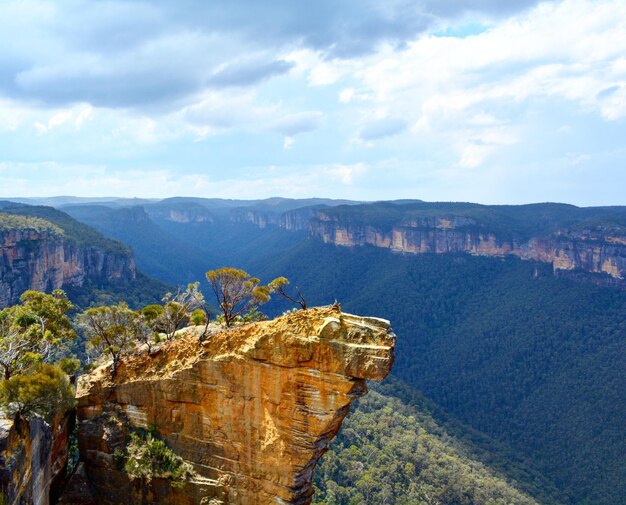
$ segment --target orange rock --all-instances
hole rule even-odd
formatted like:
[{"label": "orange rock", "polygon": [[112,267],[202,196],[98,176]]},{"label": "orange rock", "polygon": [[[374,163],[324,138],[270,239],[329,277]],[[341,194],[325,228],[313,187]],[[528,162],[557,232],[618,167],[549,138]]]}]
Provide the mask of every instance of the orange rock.
[{"label": "orange rock", "polygon": [[[387,321],[343,314],[336,308],[317,308],[288,314],[273,321],[253,324],[216,333],[201,345],[194,330],[182,338],[165,344],[158,352],[131,357],[121,364],[113,381],[105,368],[100,368],[79,384],[78,396],[79,440],[88,475],[100,504],[138,503],[209,504],[229,503],[240,504],[310,503],[312,494],[312,474],[317,462],[338,430],[353,400],[366,393],[365,379],[382,380],[392,368],[395,337]],[[149,484],[132,483],[116,465],[113,453],[123,445],[127,428],[152,426],[174,451],[193,466],[196,474],[182,489],[173,488],[165,479],[155,479]]]}]

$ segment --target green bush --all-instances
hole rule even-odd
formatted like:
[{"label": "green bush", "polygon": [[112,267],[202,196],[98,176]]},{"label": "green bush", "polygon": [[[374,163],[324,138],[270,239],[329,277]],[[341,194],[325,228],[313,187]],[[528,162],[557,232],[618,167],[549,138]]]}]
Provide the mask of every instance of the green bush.
[{"label": "green bush", "polygon": [[16,375],[7,380],[0,382],[0,408],[10,416],[18,414],[27,419],[31,418],[35,415],[39,415],[49,420],[58,412],[68,411],[75,406],[74,391],[68,377],[59,367],[46,364],[39,364],[34,367],[30,374]]},{"label": "green bush", "polygon": [[123,461],[123,468],[131,479],[141,479],[146,482],[150,482],[154,478],[163,478],[171,480],[171,485],[175,487],[182,487],[187,480],[194,475],[192,467],[176,454],[161,440],[156,438],[149,432],[143,436],[135,432],[130,432],[130,441],[125,451],[116,451],[115,458],[118,465]]}]

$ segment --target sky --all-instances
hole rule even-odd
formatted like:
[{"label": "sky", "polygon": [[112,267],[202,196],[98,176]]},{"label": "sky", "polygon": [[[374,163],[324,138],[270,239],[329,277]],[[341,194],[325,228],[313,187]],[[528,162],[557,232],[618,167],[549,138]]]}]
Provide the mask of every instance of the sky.
[{"label": "sky", "polygon": [[501,1],[495,0],[264,0],[147,0],[1,0],[0,5],[0,198],[59,195],[145,197],[195,196],[232,198],[323,197],[363,200],[414,199],[509,204],[555,201],[582,205],[626,205],[626,0]]}]

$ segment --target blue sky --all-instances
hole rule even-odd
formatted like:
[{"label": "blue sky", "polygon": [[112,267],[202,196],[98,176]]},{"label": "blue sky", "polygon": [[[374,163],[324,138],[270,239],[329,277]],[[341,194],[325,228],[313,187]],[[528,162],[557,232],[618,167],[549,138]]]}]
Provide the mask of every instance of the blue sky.
[{"label": "blue sky", "polygon": [[409,198],[505,203],[556,201],[585,205],[626,205],[626,1],[565,0],[556,2],[476,0],[318,0],[314,2],[242,0],[238,1],[6,0],[0,2],[0,197],[64,195],[162,197],[178,195],[237,198],[294,197],[326,197],[371,200]]}]

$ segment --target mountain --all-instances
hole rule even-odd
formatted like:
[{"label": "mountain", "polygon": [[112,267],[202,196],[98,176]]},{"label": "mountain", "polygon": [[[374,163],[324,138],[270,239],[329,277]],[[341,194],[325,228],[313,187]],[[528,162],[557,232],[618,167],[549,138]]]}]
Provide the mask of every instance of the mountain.
[{"label": "mountain", "polygon": [[23,291],[29,289],[48,291],[60,288],[66,290],[72,299],[80,305],[88,305],[94,301],[108,301],[125,297],[132,303],[156,300],[166,291],[167,286],[147,277],[136,269],[134,256],[128,246],[105,237],[93,229],[73,219],[63,212],[50,207],[19,205],[9,202],[0,202],[0,243],[2,247],[0,258],[0,307],[16,303]]},{"label": "mountain", "polygon": [[[623,432],[626,355],[626,297],[624,289],[626,207],[581,208],[562,204],[540,204],[521,206],[488,206],[466,203],[433,203],[414,201],[330,205],[335,202],[280,203],[174,199],[142,205],[147,221],[141,221],[127,239],[137,252],[138,262],[161,264],[179,261],[191,247],[189,275],[199,281],[207,269],[228,265],[243,267],[266,282],[282,274],[301,289],[310,304],[328,304],[338,300],[347,311],[379,314],[391,321],[399,335],[398,358],[393,374],[470,428],[481,431],[525,459],[527,465],[556,484],[563,502],[605,505],[619,503],[626,494],[625,438]],[[122,221],[111,213],[106,224],[112,236],[119,237]],[[105,231],[87,211],[80,217],[80,205],[67,210]],[[168,272],[170,283],[185,277],[182,263]],[[149,246],[149,238],[169,236],[168,247]],[[265,309],[272,315],[290,307],[287,303],[276,302]]]},{"label": "mountain", "polygon": [[391,202],[380,202],[374,204],[354,206],[341,206],[317,211],[311,221],[310,228],[312,235],[328,243],[351,247],[367,244],[405,254],[444,253],[465,253],[484,256],[513,256],[526,260],[533,260],[551,264],[558,274],[594,273],[587,279],[605,284],[626,286],[626,207],[579,208],[574,206],[554,204],[540,204],[520,206],[488,206],[469,204],[415,202],[401,205]]}]

